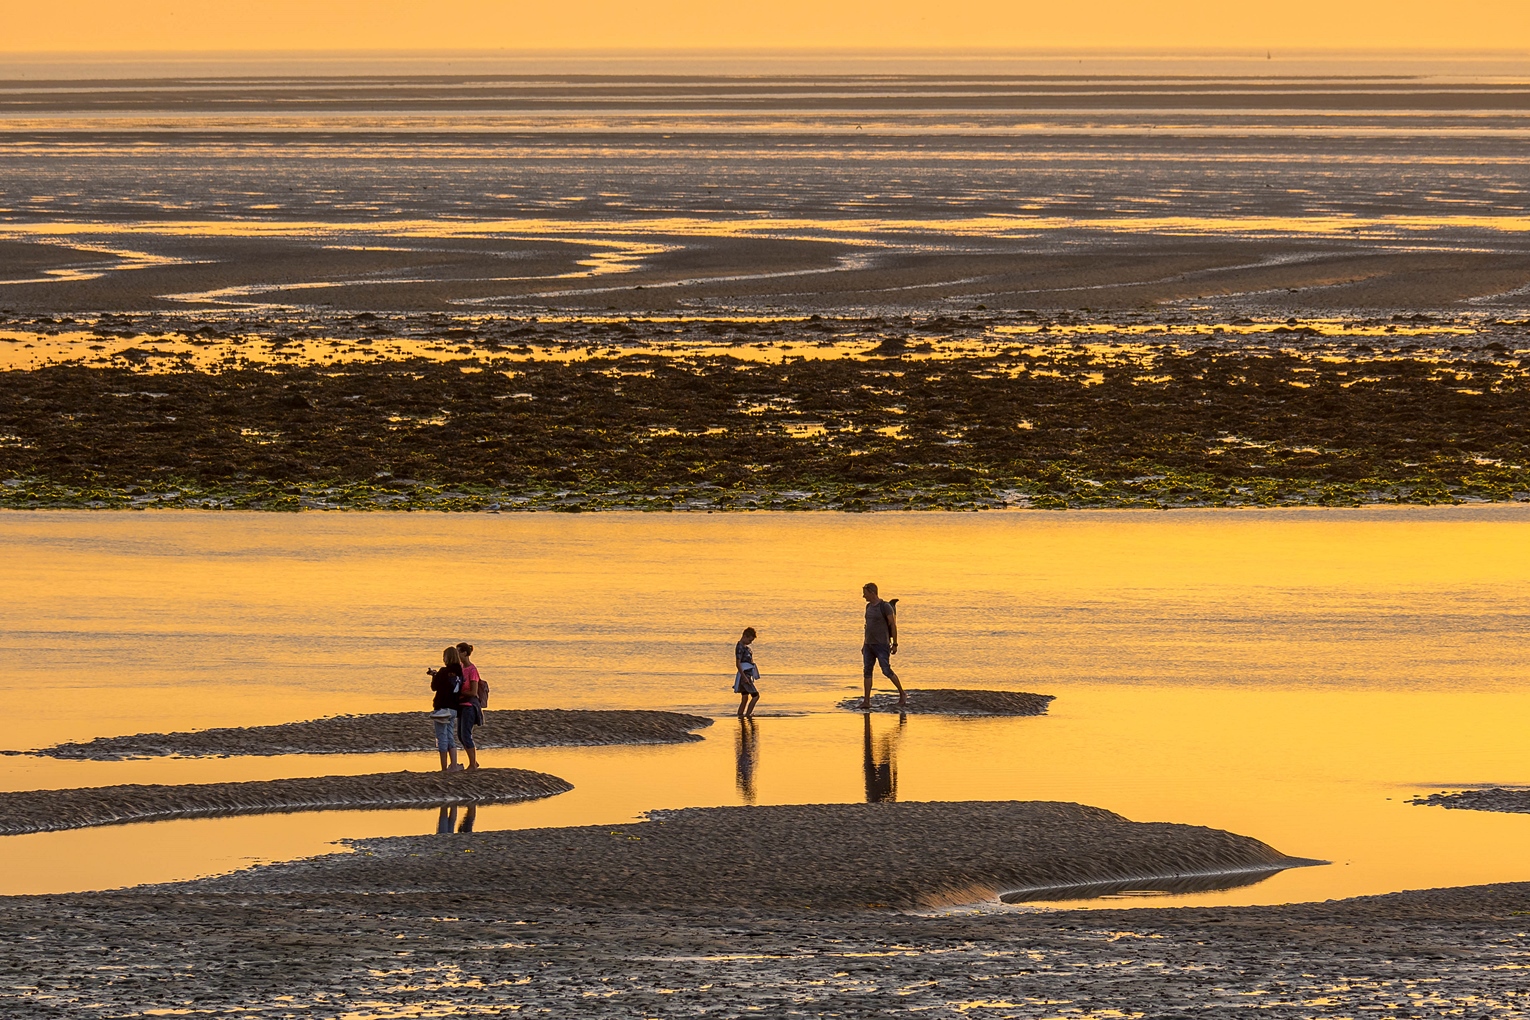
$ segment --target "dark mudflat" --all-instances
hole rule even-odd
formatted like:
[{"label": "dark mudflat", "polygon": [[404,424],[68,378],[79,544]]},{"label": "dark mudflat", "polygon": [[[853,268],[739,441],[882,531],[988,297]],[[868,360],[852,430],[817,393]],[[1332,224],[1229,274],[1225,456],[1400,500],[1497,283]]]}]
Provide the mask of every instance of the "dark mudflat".
[{"label": "dark mudflat", "polygon": [[[61,744],[31,752],[43,756],[71,759],[107,760],[168,756],[199,757],[432,751],[435,747],[432,726],[425,711],[344,716],[258,727],[241,727],[97,738],[88,742]],[[692,731],[712,725],[709,718],[669,712],[653,711],[535,709],[485,711],[485,724],[474,731],[477,744],[484,749],[679,743],[703,739]]]},{"label": "dark mudflat", "polygon": [[[986,716],[1032,716],[1045,714],[1049,704],[1056,696],[1020,692],[981,690],[931,689],[927,690],[907,690],[907,706],[900,705],[897,695],[879,693],[872,696],[871,710],[878,712],[904,712],[910,714],[977,715]],[[838,708],[850,711],[862,711],[863,697],[856,696],[838,701]]]},{"label": "dark mudflat", "polygon": [[137,822],[236,815],[331,810],[384,809],[512,802],[547,797],[572,790],[572,785],[556,776],[519,769],[481,769],[471,772],[410,772],[186,785],[125,785],[91,788],[0,793],[0,836]]}]

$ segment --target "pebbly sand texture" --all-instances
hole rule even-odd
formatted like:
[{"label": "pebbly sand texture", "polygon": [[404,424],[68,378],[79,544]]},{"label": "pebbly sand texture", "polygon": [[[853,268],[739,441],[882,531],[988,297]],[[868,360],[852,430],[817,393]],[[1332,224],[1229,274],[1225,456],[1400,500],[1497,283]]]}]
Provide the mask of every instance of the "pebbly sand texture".
[{"label": "pebbly sand texture", "polygon": [[199,892],[354,893],[449,892],[460,886],[453,862],[460,851],[471,848],[474,887],[510,903],[631,909],[796,909],[801,910],[916,909],[993,900],[1001,893],[1047,894],[1071,885],[1215,874],[1267,872],[1320,862],[1289,858],[1258,840],[1208,828],[1165,823],[1135,823],[1102,809],[1057,802],[938,802],[706,808],[653,812],[647,822],[626,825],[488,832],[459,847],[428,836],[354,841],[361,854],[333,855],[262,867],[185,886]]},{"label": "pebbly sand texture", "polygon": [[[1530,1012],[1529,884],[1512,884],[1271,907],[969,913],[917,916],[880,912],[822,915],[785,911],[658,912],[643,910],[529,908],[474,890],[383,897],[345,894],[221,895],[151,892],[0,898],[0,1014],[29,1020],[138,1016],[155,1009],[200,1016],[330,1020],[365,1017],[548,1015],[581,1018],[787,1016],[943,1020],[1274,1015],[1280,1017],[1519,1018]],[[474,839],[455,835],[439,837],[450,848]]]},{"label": "pebbly sand texture", "polygon": [[[1031,716],[1045,714],[1054,696],[1022,692],[950,689],[909,690],[907,706],[900,709],[897,694],[875,693],[871,697],[872,711],[918,714],[1005,716]],[[862,697],[856,696],[837,702],[840,709],[862,712]]]},{"label": "pebbly sand texture", "polygon": [[573,789],[571,784],[555,776],[519,769],[481,769],[474,772],[405,772],[258,781],[173,785],[137,785],[0,793],[0,836],[149,821],[235,815],[330,810],[385,809],[470,804],[505,803],[553,796]]},{"label": "pebbly sand texture", "polygon": [[[214,728],[209,730],[97,738],[89,742],[61,744],[31,752],[41,756],[69,759],[112,760],[166,756],[200,757],[302,754],[404,752],[435,750],[433,731],[426,712],[403,712],[334,717],[259,727]],[[533,709],[485,711],[485,724],[473,733],[480,748],[508,748],[679,743],[703,739],[692,731],[712,725],[710,718],[661,711]]]},{"label": "pebbly sand texture", "polygon": [[1439,806],[1443,808],[1515,813],[1530,813],[1530,788],[1486,788],[1447,792],[1440,792],[1413,798],[1408,802],[1417,805]]}]

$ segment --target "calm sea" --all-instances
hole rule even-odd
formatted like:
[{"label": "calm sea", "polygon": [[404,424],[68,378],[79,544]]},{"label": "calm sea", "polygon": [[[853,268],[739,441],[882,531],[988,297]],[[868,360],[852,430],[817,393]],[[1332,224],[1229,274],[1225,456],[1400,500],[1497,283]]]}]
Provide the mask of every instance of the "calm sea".
[{"label": "calm sea", "polygon": [[[194,782],[429,768],[425,671],[446,643],[469,639],[494,690],[494,707],[672,708],[718,716],[700,743],[661,747],[486,752],[490,764],[536,768],[569,778],[576,791],[541,803],[482,809],[478,828],[619,822],[654,808],[714,804],[989,798],[1056,799],[1099,805],[1133,818],[1212,825],[1259,837],[1288,853],[1335,862],[1181,902],[1271,902],[1523,878],[1528,818],[1408,806],[1406,797],[1458,784],[1530,784],[1524,737],[1530,718],[1530,511],[1518,506],[1432,509],[924,514],[276,515],[176,513],[0,513],[7,626],[0,633],[1,747],[22,749],[101,735],[276,722],[343,713],[420,710],[420,754],[88,763],[0,757],[0,788],[16,790],[134,782]],[[150,824],[0,839],[0,892],[95,888],[194,875],[321,851],[344,836],[436,831],[434,811],[294,815]],[[833,707],[859,689],[860,584],[871,579],[900,601],[900,671],[910,686],[1010,688],[1057,695],[1048,716],[1022,719],[865,718]],[[751,730],[731,717],[732,644],[745,625],[757,628],[763,714]]]}]

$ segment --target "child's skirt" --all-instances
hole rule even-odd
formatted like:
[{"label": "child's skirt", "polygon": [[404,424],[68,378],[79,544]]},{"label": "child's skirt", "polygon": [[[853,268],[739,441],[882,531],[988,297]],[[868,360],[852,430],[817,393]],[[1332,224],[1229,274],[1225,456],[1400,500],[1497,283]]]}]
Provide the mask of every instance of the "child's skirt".
[{"label": "child's skirt", "polygon": [[759,693],[754,682],[759,678],[758,668],[752,663],[743,663],[736,674],[733,689],[735,693],[755,695]]}]

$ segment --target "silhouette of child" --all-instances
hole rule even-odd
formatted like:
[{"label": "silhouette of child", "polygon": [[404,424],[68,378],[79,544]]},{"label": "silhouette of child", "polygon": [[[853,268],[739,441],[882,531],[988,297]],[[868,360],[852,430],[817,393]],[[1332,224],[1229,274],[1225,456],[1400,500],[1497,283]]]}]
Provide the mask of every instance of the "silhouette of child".
[{"label": "silhouette of child", "polygon": [[733,690],[741,696],[740,704],[737,713],[740,718],[751,717],[760,695],[755,684],[760,674],[753,660],[753,655],[751,646],[757,635],[753,627],[744,629],[740,640],[735,647],[735,657],[736,673]]}]

